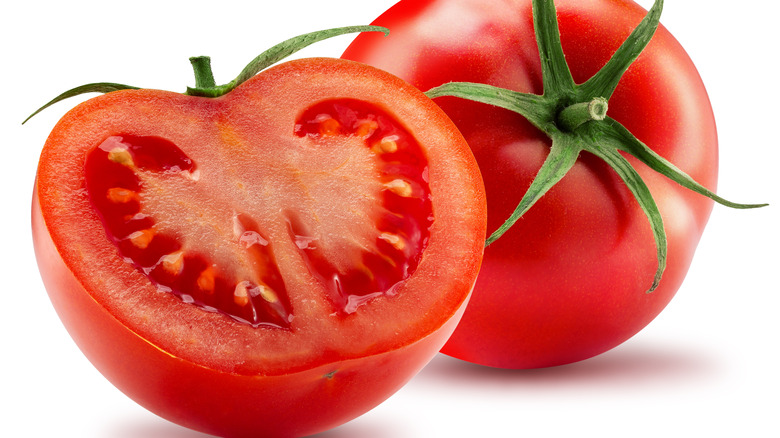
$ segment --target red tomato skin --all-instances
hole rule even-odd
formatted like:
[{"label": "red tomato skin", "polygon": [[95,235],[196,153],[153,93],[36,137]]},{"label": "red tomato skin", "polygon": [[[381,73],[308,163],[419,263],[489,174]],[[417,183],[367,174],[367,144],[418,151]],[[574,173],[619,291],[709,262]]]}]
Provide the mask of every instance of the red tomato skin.
[{"label": "red tomato skin", "polygon": [[207,368],[171,355],[147,341],[143,336],[130,330],[90,296],[63,261],[46,229],[36,195],[31,209],[37,259],[51,300],[60,318],[77,345],[98,370],[121,391],[144,407],[170,421],[200,431],[226,437],[256,437],[259,430],[268,437],[286,437],[303,436],[333,428],[362,414],[367,406],[375,406],[400,388],[434,356],[455,326],[459,314],[435,333],[401,349],[364,358],[342,361],[295,373],[277,376],[251,376],[229,373]]},{"label": "red tomato skin", "polygon": [[[47,219],[59,214],[51,204],[51,190],[57,181],[40,179],[43,168],[39,168],[32,200],[32,232],[35,251],[43,281],[54,307],[67,330],[83,353],[104,376],[128,396],[157,415],[189,428],[224,437],[281,437],[309,435],[335,427],[366,412],[394,393],[436,355],[454,329],[463,312],[479,268],[484,227],[485,208],[480,176],[475,164],[467,171],[470,153],[464,143],[455,150],[441,151],[466,166],[460,178],[474,182],[466,184],[477,195],[478,203],[463,207],[472,214],[463,222],[469,223],[469,243],[464,246],[464,276],[447,283],[455,289],[442,300],[442,309],[451,308],[451,314],[433,315],[421,324],[431,329],[410,342],[405,338],[391,340],[391,348],[361,356],[323,358],[314,367],[299,367],[293,371],[254,375],[211,368],[176,356],[148,339],[144,334],[133,330],[96,299],[87,282],[69,263],[74,263],[73,256],[65,257],[62,240],[67,231],[51,229]],[[286,68],[294,73],[325,70],[332,74],[355,78],[367,67],[353,63],[335,64],[330,60],[298,60],[278,67],[273,71],[283,77]],[[79,116],[95,109],[102,110],[126,99],[120,91],[86,102],[72,111],[76,116],[63,119],[50,137],[50,142],[57,143],[70,128],[79,126]],[[183,97],[174,93],[140,90],[142,96],[158,96],[162,106],[167,101],[180,103]],[[431,239],[426,255],[448,252],[446,242],[436,233]],[[451,123],[431,102],[437,116],[425,120],[432,126]],[[396,90],[405,86],[399,79],[387,79],[384,85]],[[42,161],[50,168],[61,164],[47,156],[45,147]],[[417,273],[442,267],[423,261]],[[233,93],[252,92],[254,86],[248,82]],[[458,213],[439,211],[439,219]],[[434,328],[430,323],[440,317],[442,323]],[[146,110],[154,111],[154,104],[146,102]],[[432,168],[431,185],[438,184]],[[429,101],[420,95],[421,105],[428,105]],[[94,213],[80,212],[86,219]],[[455,126],[448,131],[457,137]]]},{"label": "red tomato skin", "polygon": [[[538,368],[572,363],[603,353],[624,342],[650,323],[667,305],[683,282],[712,207],[712,201],[683,189],[629,157],[650,188],[662,213],[668,237],[668,265],[659,288],[647,295],[656,268],[655,245],[645,215],[615,172],[585,153],[569,174],[537,203],[510,231],[486,249],[480,276],[463,320],[441,352],[475,363],[504,368]],[[431,0],[423,2],[401,1],[374,22],[392,30],[386,40],[361,34],[343,57],[375,65],[403,78],[424,91],[451,80],[485,83],[524,92],[542,94],[539,60],[533,29],[530,1]],[[609,115],[625,125],[638,138],[712,191],[716,187],[718,151],[715,121],[707,93],[692,61],[672,35],[661,25],[649,46],[625,75],[609,103]],[[488,202],[488,232],[492,232],[511,214],[546,156],[549,140],[520,116],[501,109],[452,98],[440,98],[435,100],[456,123],[474,152],[485,180]],[[581,83],[598,71],[646,13],[633,2],[622,0],[561,1],[556,1],[563,48],[576,82]]]},{"label": "red tomato skin", "polygon": [[303,436],[335,427],[362,414],[367,406],[375,406],[400,388],[434,356],[455,326],[459,314],[435,333],[403,348],[378,355],[328,364],[312,369],[279,376],[252,376],[229,373],[207,368],[171,355],[147,341],[143,336],[130,330],[90,296],[63,261],[47,231],[36,194],[33,200],[32,221],[37,259],[51,300],[60,318],[77,345],[99,371],[121,391],[144,407],[170,421],[200,431],[226,437],[256,437],[259,430],[268,437]]}]

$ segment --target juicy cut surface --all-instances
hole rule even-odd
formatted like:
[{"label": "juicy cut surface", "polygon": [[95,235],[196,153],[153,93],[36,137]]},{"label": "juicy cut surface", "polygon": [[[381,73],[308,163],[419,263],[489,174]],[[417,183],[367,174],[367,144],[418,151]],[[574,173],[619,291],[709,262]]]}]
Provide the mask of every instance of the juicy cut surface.
[{"label": "juicy cut surface", "polygon": [[426,244],[433,221],[427,159],[414,138],[388,114],[366,102],[342,99],[320,102],[300,114],[290,140],[264,145],[251,142],[274,142],[273,138],[247,139],[225,125],[220,132],[223,143],[212,145],[230,153],[244,153],[243,159],[221,175],[212,171],[210,159],[203,162],[185,152],[190,147],[158,136],[112,135],[88,152],[85,168],[88,195],[109,237],[125,261],[142,273],[162,292],[172,293],[184,302],[252,326],[289,329],[296,315],[285,276],[278,264],[277,247],[296,248],[309,271],[326,292],[334,313],[348,315],[373,298],[394,294],[398,285],[415,271]]}]

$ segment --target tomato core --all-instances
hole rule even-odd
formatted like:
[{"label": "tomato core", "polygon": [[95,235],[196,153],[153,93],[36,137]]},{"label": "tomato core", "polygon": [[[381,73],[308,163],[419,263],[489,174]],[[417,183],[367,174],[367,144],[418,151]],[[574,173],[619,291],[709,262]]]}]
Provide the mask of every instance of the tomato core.
[{"label": "tomato core", "polygon": [[[116,135],[107,138],[88,153],[85,166],[88,195],[109,237],[125,260],[146,275],[160,291],[168,292],[207,311],[219,312],[253,326],[290,328],[294,313],[268,236],[249,214],[233,212],[233,243],[244,270],[230,269],[203,250],[186,249],[181,236],[159,225],[154,212],[145,207],[145,199],[152,195],[146,189],[164,179],[182,179],[194,183],[201,177],[196,163],[175,144],[163,138]],[[313,212],[285,209],[279,213],[289,232],[289,237],[304,256],[310,271],[325,288],[338,313],[349,314],[374,297],[394,294],[397,286],[415,271],[427,241],[433,218],[427,175],[427,161],[420,147],[409,133],[388,115],[375,106],[355,100],[334,100],[319,103],[304,111],[293,129],[297,137],[307,137],[320,148],[337,147],[331,140],[337,136],[359,137],[375,156],[374,172],[382,192],[375,195],[382,207],[368,213],[376,226],[370,244],[354,242],[355,248],[326,247],[318,243],[317,221]],[[350,264],[333,262],[334,252],[349,254]]]}]

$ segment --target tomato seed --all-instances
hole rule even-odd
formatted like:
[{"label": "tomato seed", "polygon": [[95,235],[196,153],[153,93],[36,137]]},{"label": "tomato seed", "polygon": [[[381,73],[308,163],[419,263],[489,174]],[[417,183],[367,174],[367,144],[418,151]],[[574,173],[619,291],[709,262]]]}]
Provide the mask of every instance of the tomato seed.
[{"label": "tomato seed", "polygon": [[334,136],[339,135],[341,129],[341,124],[336,120],[332,118],[327,118],[320,123],[319,132],[322,136]]},{"label": "tomato seed", "polygon": [[166,255],[161,258],[160,263],[163,269],[167,272],[171,274],[177,275],[182,272],[184,257],[183,251],[180,250]]},{"label": "tomato seed", "polygon": [[412,187],[410,183],[404,180],[400,179],[396,179],[384,185],[387,189],[396,194],[403,197],[410,197],[413,195],[413,191]]},{"label": "tomato seed", "polygon": [[213,267],[209,267],[202,271],[197,278],[196,283],[198,288],[203,292],[209,294],[213,294],[215,290],[216,283],[215,274]]},{"label": "tomato seed", "polygon": [[110,150],[108,154],[108,159],[113,162],[129,167],[135,166],[131,154],[126,148],[117,147]]},{"label": "tomato seed", "polygon": [[275,292],[266,286],[260,284],[258,287],[260,297],[266,301],[270,303],[275,303],[279,302],[279,298]]},{"label": "tomato seed", "polygon": [[368,137],[372,135],[379,127],[378,123],[374,120],[362,120],[358,122],[355,133],[359,137]]},{"label": "tomato seed", "polygon": [[151,229],[142,230],[136,231],[127,236],[127,239],[136,247],[140,249],[144,249],[148,247],[152,241],[155,235],[155,231]]},{"label": "tomato seed", "polygon": [[117,203],[126,203],[134,201],[139,201],[139,197],[138,193],[132,190],[127,189],[119,187],[113,187],[107,190],[107,199],[112,202]]},{"label": "tomato seed", "polygon": [[396,249],[400,251],[404,250],[406,246],[404,241],[401,237],[396,234],[388,233],[387,232],[379,234],[379,239],[380,239],[388,243]]},{"label": "tomato seed", "polygon": [[237,284],[234,290],[234,303],[242,307],[247,305],[250,301],[249,292],[247,286],[248,282],[244,281]]},{"label": "tomato seed", "polygon": [[372,149],[375,153],[394,153],[398,151],[399,147],[397,141],[399,140],[398,136],[392,135],[394,136],[383,137],[379,142],[375,143]]}]

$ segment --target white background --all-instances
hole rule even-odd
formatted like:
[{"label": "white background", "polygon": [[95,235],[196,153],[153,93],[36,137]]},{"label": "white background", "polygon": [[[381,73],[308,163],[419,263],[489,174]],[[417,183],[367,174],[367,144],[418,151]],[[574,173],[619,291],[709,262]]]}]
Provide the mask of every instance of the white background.
[{"label": "white background", "polygon": [[[777,135],[780,98],[776,71],[778,3],[773,1],[723,2],[700,0],[668,0],[661,20],[689,51],[708,88],[719,125],[721,160],[719,193],[736,201],[773,203],[761,211],[735,211],[716,206],[686,282],[665,312],[637,336],[607,354],[577,364],[546,370],[506,371],[478,367],[440,355],[408,385],[382,405],[354,421],[320,436],[330,438],[458,437],[669,436],[780,436],[780,368],[778,364],[780,286],[778,166],[780,142]],[[144,410],[113,388],[82,356],[61,325],[48,300],[36,268],[31,246],[29,208],[37,157],[45,139],[57,119],[78,102],[78,98],[50,108],[23,127],[19,123],[38,106],[68,88],[90,82],[107,81],[180,91],[193,82],[188,56],[211,55],[218,83],[228,82],[258,53],[283,39],[314,30],[370,22],[394,0],[262,1],[150,1],[116,2],[73,0],[65,2],[6,1],[0,27],[0,91],[2,223],[2,296],[0,382],[0,437],[196,438],[205,436],[176,426]],[[344,36],[306,50],[297,56],[339,56],[352,37]]]}]

